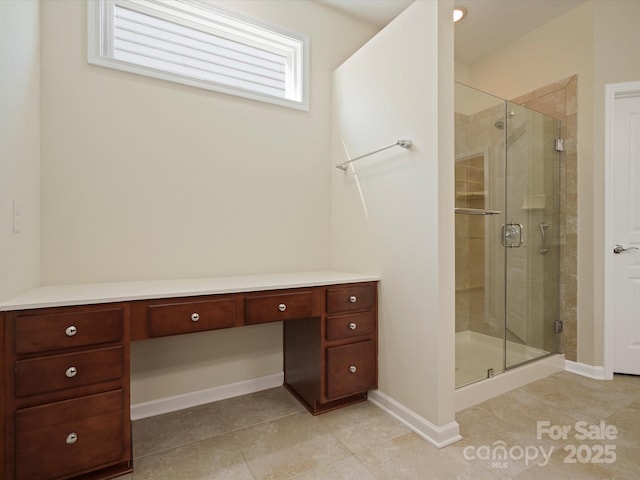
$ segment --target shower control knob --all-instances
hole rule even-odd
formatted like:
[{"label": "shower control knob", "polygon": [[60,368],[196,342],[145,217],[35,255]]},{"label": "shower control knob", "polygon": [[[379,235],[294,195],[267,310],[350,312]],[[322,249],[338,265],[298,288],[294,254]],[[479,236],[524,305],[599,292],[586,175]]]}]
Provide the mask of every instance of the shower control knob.
[{"label": "shower control knob", "polygon": [[638,250],[638,247],[628,247],[626,248],[620,245],[615,245],[613,251],[615,254],[619,254],[627,251],[634,250]]}]

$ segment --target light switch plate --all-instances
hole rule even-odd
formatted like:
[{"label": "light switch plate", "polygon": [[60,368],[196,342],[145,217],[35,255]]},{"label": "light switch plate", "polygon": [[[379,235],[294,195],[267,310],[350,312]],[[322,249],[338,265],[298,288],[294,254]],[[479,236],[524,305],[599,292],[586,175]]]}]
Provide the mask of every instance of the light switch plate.
[{"label": "light switch plate", "polygon": [[17,200],[13,200],[13,233],[20,233],[22,229],[24,211],[23,209],[22,202]]}]

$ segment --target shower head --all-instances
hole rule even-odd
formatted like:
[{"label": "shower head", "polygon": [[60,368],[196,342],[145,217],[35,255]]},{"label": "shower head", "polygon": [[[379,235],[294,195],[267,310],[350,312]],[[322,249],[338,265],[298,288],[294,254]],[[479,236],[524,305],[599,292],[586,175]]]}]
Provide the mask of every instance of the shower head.
[{"label": "shower head", "polygon": [[[505,127],[505,121],[503,120],[499,120],[494,123],[494,127],[498,129],[503,130]],[[509,110],[506,114],[506,118],[508,119],[513,117],[514,115],[515,117],[515,111],[513,110]]]}]

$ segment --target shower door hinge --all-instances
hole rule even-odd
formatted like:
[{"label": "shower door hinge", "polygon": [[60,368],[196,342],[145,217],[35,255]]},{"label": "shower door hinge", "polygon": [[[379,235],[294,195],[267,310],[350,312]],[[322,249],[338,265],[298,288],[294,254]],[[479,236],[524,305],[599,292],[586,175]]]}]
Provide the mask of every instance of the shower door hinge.
[{"label": "shower door hinge", "polygon": [[555,140],[555,151],[558,152],[564,152],[564,141],[562,138],[558,138],[556,139]]},{"label": "shower door hinge", "polygon": [[560,319],[554,321],[554,330],[555,334],[558,334],[563,332],[563,324],[562,320],[558,320]]}]

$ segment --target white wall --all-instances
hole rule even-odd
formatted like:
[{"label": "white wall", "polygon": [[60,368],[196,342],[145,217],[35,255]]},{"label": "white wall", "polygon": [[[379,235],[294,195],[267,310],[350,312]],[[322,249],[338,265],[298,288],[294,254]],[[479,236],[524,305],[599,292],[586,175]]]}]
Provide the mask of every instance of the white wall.
[{"label": "white wall", "polygon": [[[60,0],[42,4],[42,283],[53,284],[211,276],[320,269],[329,267],[330,210],[329,203],[330,73],[377,30],[310,1],[243,1],[221,2],[246,13],[311,36],[311,111],[304,112],[89,65],[86,60],[86,2]],[[136,343],[132,347],[132,403],[137,403],[257,377],[282,371],[281,324],[276,324]]]},{"label": "white wall", "polygon": [[597,315],[594,309],[595,286],[594,267],[602,258],[601,252],[596,252],[594,230],[594,198],[593,194],[594,160],[593,144],[594,130],[594,60],[593,56],[594,34],[594,2],[588,2],[514,41],[498,51],[469,66],[467,73],[470,85],[506,99],[514,98],[574,75],[578,75],[578,255],[578,362],[600,365],[601,359],[594,358],[594,344],[603,340],[594,338],[594,325]]},{"label": "white wall", "polygon": [[[602,365],[604,354],[603,336],[604,300],[604,255],[612,255],[611,250],[613,246],[604,244],[605,215],[604,210],[604,162],[605,154],[604,139],[605,123],[604,90],[606,84],[636,81],[640,81],[640,62],[630,53],[640,45],[640,2],[636,1],[615,0],[607,1],[594,1],[594,100],[593,104],[594,122],[593,150],[594,154],[593,177],[593,227],[594,291],[593,306],[594,316],[593,335],[594,339],[593,356],[595,365]],[[579,357],[582,351],[579,344]]]},{"label": "white wall", "polygon": [[311,36],[311,111],[307,113],[86,64],[86,6],[84,2],[58,1],[43,3],[42,96],[42,263],[44,284],[174,278],[317,269],[328,266],[329,217],[326,160],[329,150],[329,73],[374,33],[373,29],[309,1],[227,2],[233,7]]},{"label": "white wall", "polygon": [[[40,280],[40,73],[40,15],[39,2],[32,0],[0,2],[0,251],[0,300],[8,298],[38,285]],[[20,233],[13,233],[13,199],[22,203],[22,225]]]},{"label": "white wall", "polygon": [[453,37],[450,2],[415,2],[337,70],[334,76],[334,122],[332,158],[334,164],[405,138],[415,142],[410,152],[396,147],[352,164],[348,172],[332,169],[332,259],[334,268],[380,273],[379,334],[379,387],[382,392],[433,424],[440,426],[454,421],[454,317],[453,142]]},{"label": "white wall", "polygon": [[630,53],[640,42],[640,30],[637,23],[640,18],[640,2],[620,0],[591,0],[510,44],[497,52],[468,67],[463,73],[473,86],[505,98],[513,98],[578,73],[578,315],[578,362],[593,365],[603,365],[604,257],[610,251],[604,242],[604,84],[640,80],[640,65]]}]

